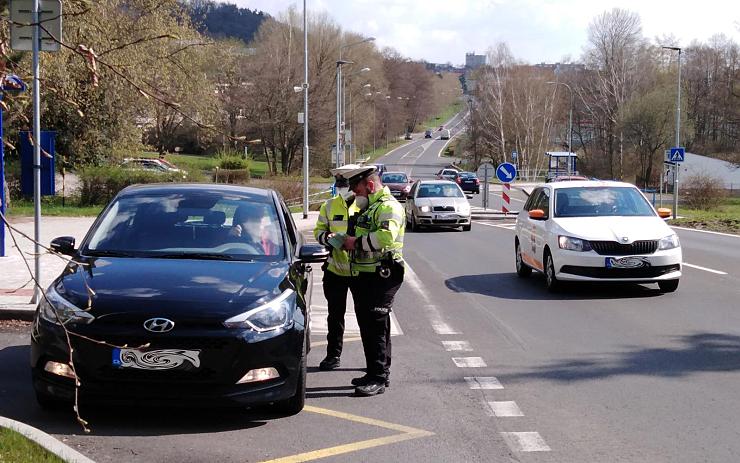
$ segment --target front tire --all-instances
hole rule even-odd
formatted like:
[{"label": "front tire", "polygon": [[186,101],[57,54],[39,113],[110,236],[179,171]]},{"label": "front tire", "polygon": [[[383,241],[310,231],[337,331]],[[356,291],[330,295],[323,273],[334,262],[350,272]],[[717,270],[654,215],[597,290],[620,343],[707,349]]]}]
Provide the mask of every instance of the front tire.
[{"label": "front tire", "polygon": [[471,231],[472,225],[473,224],[469,224],[467,225],[463,225],[462,227],[462,231]]},{"label": "front tire", "polygon": [[678,287],[679,283],[679,279],[673,279],[675,280],[671,280],[659,281],[658,284],[659,288],[661,292],[666,293],[675,292]]},{"label": "front tire", "polygon": [[532,272],[532,268],[524,263],[521,254],[520,246],[517,240],[515,244],[515,254],[516,272],[519,277],[525,278],[530,276]]},{"label": "front tire", "polygon": [[298,377],[298,383],[296,387],[296,391],[294,396],[286,400],[274,404],[274,409],[278,412],[285,415],[294,415],[302,411],[305,405],[306,391],[306,377],[307,373],[306,348],[306,341],[303,342],[302,355]]},{"label": "front tire", "polygon": [[419,227],[416,222],[414,214],[412,213],[410,217],[410,231],[414,232],[418,232],[419,231]]},{"label": "front tire", "polygon": [[552,256],[549,250],[545,254],[545,273],[546,285],[547,289],[551,292],[558,292],[561,288],[561,284],[556,277],[556,273]]}]

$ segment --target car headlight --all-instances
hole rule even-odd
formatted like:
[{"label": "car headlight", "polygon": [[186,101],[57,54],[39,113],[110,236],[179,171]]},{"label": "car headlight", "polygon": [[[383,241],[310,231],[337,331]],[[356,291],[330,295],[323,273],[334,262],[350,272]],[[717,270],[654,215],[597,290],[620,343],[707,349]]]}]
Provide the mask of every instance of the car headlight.
[{"label": "car headlight", "polygon": [[466,215],[470,213],[470,206],[468,205],[460,205],[459,207],[458,205],[457,211],[462,214]]},{"label": "car headlight", "polygon": [[667,250],[677,248],[680,246],[679,238],[678,238],[677,234],[673,234],[663,238],[659,241],[658,250]]},{"label": "car headlight", "polygon": [[403,192],[407,193],[409,192],[411,187],[407,185],[403,188]]},{"label": "car headlight", "polygon": [[589,241],[573,237],[565,236],[559,236],[558,239],[559,248],[568,250],[582,252],[591,251],[592,249]]},{"label": "car headlight", "polygon": [[244,313],[235,316],[223,322],[224,326],[228,328],[239,328],[250,329],[261,333],[278,329],[290,325],[293,320],[293,312],[292,308],[295,304],[296,294],[292,289],[288,289],[276,298]]},{"label": "car headlight", "polygon": [[426,213],[431,211],[430,206],[420,206],[419,209],[420,212],[424,212]]},{"label": "car headlight", "polygon": [[96,318],[87,311],[81,309],[60,295],[56,289],[52,284],[47,290],[44,297],[42,297],[39,306],[39,316],[43,319],[51,323],[58,324],[78,323],[89,324]]}]

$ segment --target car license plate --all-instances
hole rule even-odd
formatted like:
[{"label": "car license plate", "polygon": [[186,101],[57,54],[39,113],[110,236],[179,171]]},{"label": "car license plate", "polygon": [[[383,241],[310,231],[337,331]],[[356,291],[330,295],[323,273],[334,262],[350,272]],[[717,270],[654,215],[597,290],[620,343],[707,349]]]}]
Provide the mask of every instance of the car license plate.
[{"label": "car license plate", "polygon": [[185,369],[185,370],[196,369],[200,367],[200,350],[168,349],[158,349],[150,350],[146,349],[114,348],[112,354],[112,365],[117,368],[127,368],[147,370],[162,370]]},{"label": "car license plate", "polygon": [[641,257],[625,257],[621,258],[607,257],[605,260],[605,266],[608,268],[614,268],[629,269],[636,268],[649,267],[650,264],[647,258]]}]

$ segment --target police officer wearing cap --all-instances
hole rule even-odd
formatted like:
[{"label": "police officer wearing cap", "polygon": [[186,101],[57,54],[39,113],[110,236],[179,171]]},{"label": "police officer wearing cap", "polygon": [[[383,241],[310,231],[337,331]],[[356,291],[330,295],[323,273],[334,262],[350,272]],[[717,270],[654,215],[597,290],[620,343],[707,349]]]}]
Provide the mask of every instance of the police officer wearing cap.
[{"label": "police officer wearing cap", "polygon": [[347,296],[353,274],[351,269],[348,251],[342,249],[342,241],[347,234],[354,234],[354,220],[359,210],[354,201],[354,195],[348,188],[348,181],[343,175],[347,173],[353,174],[362,168],[358,165],[349,164],[330,171],[335,178],[336,195],[329,199],[321,205],[317,222],[314,231],[314,236],[318,242],[331,250],[330,256],[323,267],[323,289],[328,307],[327,325],[328,329],[327,338],[327,350],[326,357],[319,363],[319,369],[323,371],[337,369],[340,365],[340,361],[343,345],[344,324]]},{"label": "police officer wearing cap", "polygon": [[356,386],[355,393],[360,396],[371,396],[383,393],[389,384],[391,357],[390,314],[395,295],[400,288],[404,277],[404,264],[402,253],[405,224],[405,210],[384,185],[374,167],[365,167],[349,178],[350,188],[355,194],[355,203],[362,211],[357,218],[354,236],[348,236],[343,245],[351,253],[351,268],[359,274],[351,280],[350,287],[353,296],[367,367],[367,375],[352,379],[352,384]]}]

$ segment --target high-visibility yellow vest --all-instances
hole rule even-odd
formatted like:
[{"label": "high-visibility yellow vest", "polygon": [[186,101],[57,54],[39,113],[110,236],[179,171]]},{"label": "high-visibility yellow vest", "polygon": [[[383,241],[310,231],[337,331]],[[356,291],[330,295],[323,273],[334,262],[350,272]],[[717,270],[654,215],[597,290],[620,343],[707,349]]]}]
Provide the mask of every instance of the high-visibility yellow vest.
[{"label": "high-visibility yellow vest", "polygon": [[[314,231],[314,236],[319,243],[330,248],[327,238],[330,233],[340,233],[347,234],[350,218],[358,214],[359,210],[353,200],[350,206],[347,205],[347,201],[340,195],[336,195],[325,202],[321,205],[317,222]],[[330,256],[327,261],[327,270],[339,276],[356,276],[358,272],[351,269],[349,254],[347,250],[332,248]]]},{"label": "high-visibility yellow vest", "polygon": [[357,217],[355,233],[357,240],[355,244],[355,249],[352,253],[352,271],[375,272],[378,266],[385,260],[391,259],[397,261],[403,261],[402,251],[406,220],[404,207],[392,196],[387,186],[382,189],[368,196],[369,207]]}]

